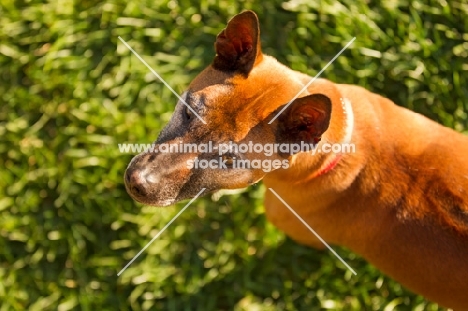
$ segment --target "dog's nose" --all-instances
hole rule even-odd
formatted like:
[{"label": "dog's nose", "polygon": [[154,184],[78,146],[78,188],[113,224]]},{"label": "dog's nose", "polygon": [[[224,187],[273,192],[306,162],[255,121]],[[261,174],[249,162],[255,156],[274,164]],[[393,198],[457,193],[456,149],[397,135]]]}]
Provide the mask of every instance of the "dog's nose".
[{"label": "dog's nose", "polygon": [[148,182],[143,173],[141,170],[137,169],[128,168],[126,171],[125,176],[125,182],[130,193],[135,196],[140,198],[146,196],[148,192]]}]

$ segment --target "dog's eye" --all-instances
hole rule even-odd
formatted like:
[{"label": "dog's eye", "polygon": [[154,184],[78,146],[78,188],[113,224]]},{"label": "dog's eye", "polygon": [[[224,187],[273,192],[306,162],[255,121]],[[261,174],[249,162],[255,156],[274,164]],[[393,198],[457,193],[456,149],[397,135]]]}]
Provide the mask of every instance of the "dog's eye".
[{"label": "dog's eye", "polygon": [[228,154],[223,154],[221,157],[221,158],[224,163],[225,160],[225,165],[228,167],[232,167],[234,163],[234,157],[232,155]]},{"label": "dog's eye", "polygon": [[191,120],[193,116],[193,112],[191,110],[188,106],[185,106],[184,112],[184,116],[186,120]]}]

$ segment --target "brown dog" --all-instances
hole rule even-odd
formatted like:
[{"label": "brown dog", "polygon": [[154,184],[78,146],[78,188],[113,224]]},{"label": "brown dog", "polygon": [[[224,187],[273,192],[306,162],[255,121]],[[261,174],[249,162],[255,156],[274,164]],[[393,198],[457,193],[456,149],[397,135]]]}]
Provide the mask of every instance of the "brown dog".
[{"label": "brown dog", "polygon": [[[256,153],[251,150],[245,152],[229,149],[220,156],[217,152],[141,153],[130,162],[125,177],[125,184],[130,195],[139,202],[157,206],[167,206],[180,200],[193,197],[203,188],[210,192],[225,189],[244,188],[262,179],[267,187],[271,188],[329,243],[345,246],[360,254],[384,272],[414,291],[442,305],[459,310],[468,310],[468,164],[468,138],[406,109],[399,107],[389,100],[357,86],[337,84],[321,79],[314,82],[290,105],[286,106],[312,78],[292,70],[261,52],[258,20],[254,12],[246,11],[234,17],[216,39],[216,58],[192,83],[183,97],[189,108],[179,101],[172,118],[156,142],[156,147],[163,144],[236,143],[286,144],[303,143],[312,144],[320,150],[326,144],[352,143],[355,147],[355,153],[285,152],[277,151],[270,155]],[[324,247],[272,192],[268,191],[264,200],[267,218],[280,229],[297,241],[315,247]],[[234,165],[239,158],[248,161],[274,161],[273,170],[267,173],[262,166],[241,167]],[[203,169],[193,166],[194,161],[211,161],[221,157],[222,166]],[[206,126],[198,117],[206,119]],[[279,117],[274,117],[285,108]]]}]

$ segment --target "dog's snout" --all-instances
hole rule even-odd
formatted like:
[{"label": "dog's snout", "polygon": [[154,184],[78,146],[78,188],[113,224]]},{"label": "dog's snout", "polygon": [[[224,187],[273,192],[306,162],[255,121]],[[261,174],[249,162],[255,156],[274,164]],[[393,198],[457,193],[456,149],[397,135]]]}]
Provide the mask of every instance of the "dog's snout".
[{"label": "dog's snout", "polygon": [[156,206],[168,206],[183,197],[179,194],[192,175],[192,171],[188,167],[187,161],[196,157],[192,154],[180,153],[160,153],[156,154],[150,153],[143,153],[134,157],[128,166],[124,176],[124,181],[126,189],[132,198],[141,203]]},{"label": "dog's snout", "polygon": [[139,198],[146,196],[148,192],[148,181],[141,170],[137,169],[128,168],[125,174],[125,182],[129,191],[132,195],[136,197],[141,197]]}]

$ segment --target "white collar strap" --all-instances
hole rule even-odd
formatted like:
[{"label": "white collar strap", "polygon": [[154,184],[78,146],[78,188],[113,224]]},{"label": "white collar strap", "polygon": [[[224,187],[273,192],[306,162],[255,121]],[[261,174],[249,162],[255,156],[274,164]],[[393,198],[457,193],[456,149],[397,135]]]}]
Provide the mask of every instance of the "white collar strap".
[{"label": "white collar strap", "polygon": [[347,98],[340,98],[341,103],[345,117],[345,126],[344,136],[342,140],[342,144],[347,144],[351,142],[353,130],[354,128],[354,115],[351,103]]}]

